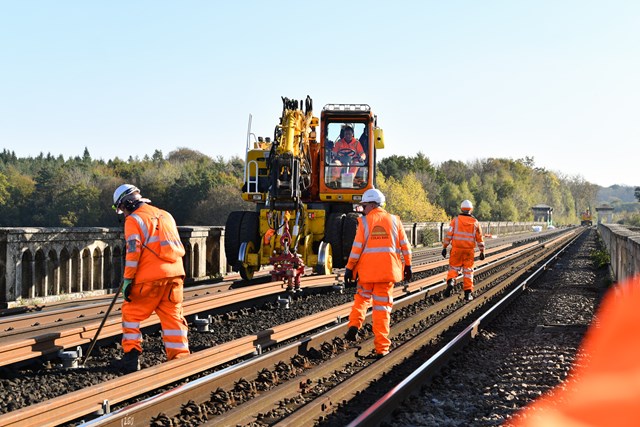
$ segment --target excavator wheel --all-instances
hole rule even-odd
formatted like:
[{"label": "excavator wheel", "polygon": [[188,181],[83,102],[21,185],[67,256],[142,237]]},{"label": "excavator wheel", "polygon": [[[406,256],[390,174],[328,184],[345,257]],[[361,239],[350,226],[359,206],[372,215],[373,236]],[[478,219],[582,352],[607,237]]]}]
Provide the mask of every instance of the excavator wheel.
[{"label": "excavator wheel", "polygon": [[251,280],[255,272],[259,270],[260,266],[252,266],[247,264],[248,255],[254,253],[260,245],[259,222],[259,214],[256,212],[250,212],[246,212],[242,219],[239,231],[239,238],[240,244],[238,252],[238,270],[241,276],[245,280]]},{"label": "excavator wheel", "polygon": [[345,215],[344,213],[331,213],[328,217],[326,223],[324,242],[330,244],[332,253],[333,262],[333,266],[337,268],[342,268],[346,265],[345,258],[343,254],[343,239],[342,232]]},{"label": "excavator wheel", "polygon": [[239,259],[237,263],[238,270],[243,280],[252,280],[254,273],[260,268],[254,266],[248,265],[245,261],[248,259],[248,255],[254,252],[255,248],[253,242],[244,242],[240,244],[239,255]]},{"label": "excavator wheel", "polygon": [[240,245],[242,241],[240,238],[240,229],[244,215],[249,212],[245,211],[232,211],[227,219],[225,227],[225,240],[224,244],[225,248],[225,254],[227,259],[227,263],[233,267],[237,271],[235,267],[238,261],[238,256]]},{"label": "excavator wheel", "polygon": [[333,267],[332,249],[330,244],[324,241],[320,243],[318,250],[318,261],[314,268],[315,273],[322,275],[328,275],[332,273]]},{"label": "excavator wheel", "polygon": [[239,231],[239,236],[240,242],[252,242],[255,248],[259,248],[260,244],[259,217],[259,212],[247,211],[242,219]]},{"label": "excavator wheel", "polygon": [[341,234],[342,238],[342,242],[343,254],[345,262],[345,267],[348,260],[356,233],[358,225],[358,219],[361,215],[356,212],[347,213],[343,221],[342,232]]}]

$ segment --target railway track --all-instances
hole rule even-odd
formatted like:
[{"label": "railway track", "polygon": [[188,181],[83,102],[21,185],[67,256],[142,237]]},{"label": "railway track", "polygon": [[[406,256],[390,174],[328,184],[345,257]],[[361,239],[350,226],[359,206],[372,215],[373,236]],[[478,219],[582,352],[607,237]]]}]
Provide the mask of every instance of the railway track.
[{"label": "railway track", "polygon": [[[279,388],[281,394],[277,395],[269,391],[262,400],[273,402],[279,396],[295,396],[283,398],[284,413],[294,411],[296,405],[294,397],[311,388],[303,384],[313,384],[319,372],[333,372],[343,370],[345,366],[358,365],[372,347],[371,340],[366,340],[356,348],[347,346],[342,339],[346,327],[339,323],[349,314],[350,302],[306,318],[275,327],[254,336],[249,336],[192,354],[189,358],[165,363],[105,382],[98,387],[90,387],[0,416],[0,425],[18,425],[25,420],[42,425],[53,425],[108,410],[113,406],[132,398],[166,385],[188,381],[174,390],[166,391],[162,395],[214,396],[219,388],[238,386],[250,394],[259,393],[259,388],[271,383]],[[424,315],[427,319],[451,306],[460,305],[458,296],[442,299],[443,278],[446,273],[441,272],[396,288],[394,311],[400,312],[420,301],[430,301]],[[144,417],[158,418],[160,412],[169,413],[197,408],[205,403],[175,397],[173,403],[161,403],[156,407],[139,403],[133,406],[148,415],[131,414],[132,408],[124,407],[106,418],[123,424],[136,419],[136,424]],[[483,264],[496,268],[510,257],[535,247],[544,252],[546,245],[555,245],[552,240],[543,244],[531,243],[507,250],[514,245],[506,244],[487,250],[488,257]],[[258,405],[261,400],[252,399],[249,407],[240,404],[238,411],[247,420],[269,417],[267,424],[277,423],[276,410]],[[403,345],[381,360],[369,363],[378,366],[392,364],[411,347]],[[224,399],[239,400],[235,396],[238,392],[231,388],[217,397],[213,407],[234,406]],[[307,380],[279,384],[282,379],[298,371],[308,371],[312,369],[319,371],[312,374],[306,372]],[[339,402],[340,391],[334,391],[332,397],[324,401],[305,405],[305,407],[336,408],[328,402]],[[448,261],[440,261],[416,268],[416,273],[426,273],[445,266]],[[232,409],[216,422],[241,424],[245,421],[234,422]],[[251,360],[209,373],[212,369],[247,357]],[[464,305],[460,312],[475,306],[481,306],[486,299],[483,295],[471,304]],[[297,409],[294,413],[299,417],[305,412],[314,413],[309,417],[319,417],[314,411]],[[213,411],[198,409],[199,416],[207,418]],[[406,325],[417,322],[414,314],[404,321]],[[310,334],[294,343],[285,345],[302,334]],[[363,382],[371,381],[370,374],[358,374],[358,378],[367,378]],[[401,322],[394,325],[393,334],[403,327]],[[278,346],[284,346],[261,355],[264,350]],[[280,366],[283,372],[269,370],[274,366]],[[315,368],[311,368],[316,361],[325,360]],[[55,424],[47,424],[52,419],[58,420]],[[337,359],[343,368],[336,368]],[[255,380],[246,381],[252,374]],[[479,281],[476,289],[483,289]],[[204,391],[203,387],[216,387]],[[157,397],[144,402],[157,401]],[[531,256],[539,259],[539,253]],[[479,278],[485,273],[476,273]],[[121,414],[123,418],[117,418],[116,414]],[[564,235],[557,239],[567,239]]]},{"label": "railway track", "polygon": [[[27,307],[26,313],[0,317],[0,367],[45,356],[55,358],[59,352],[87,345],[92,339],[114,295],[108,295],[80,301],[68,301],[41,306]],[[184,314],[188,317],[194,317],[204,312],[214,313],[219,310],[229,310],[235,306],[250,305],[262,299],[273,298],[282,292],[282,287],[279,283],[265,282],[269,277],[268,272],[264,271],[258,273],[250,286],[240,280],[238,274],[231,275],[221,282],[185,288]],[[123,301],[118,299],[99,336],[102,340],[115,337],[121,333],[120,322],[120,308]],[[414,265],[445,266],[446,262],[439,255],[439,249],[431,248],[416,251],[414,257]],[[338,284],[339,275],[334,276],[305,276],[302,280],[302,288],[330,286]],[[532,235],[528,237],[518,236],[509,236],[489,243],[488,248],[502,244],[520,244],[541,235]],[[153,315],[142,324],[143,327],[150,327],[160,324],[157,316]]]}]

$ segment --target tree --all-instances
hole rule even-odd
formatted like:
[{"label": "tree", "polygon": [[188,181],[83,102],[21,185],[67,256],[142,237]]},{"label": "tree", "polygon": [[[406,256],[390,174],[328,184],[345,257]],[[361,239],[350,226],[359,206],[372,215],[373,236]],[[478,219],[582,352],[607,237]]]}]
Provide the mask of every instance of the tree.
[{"label": "tree", "polygon": [[513,201],[508,199],[505,199],[498,202],[496,211],[494,211],[494,219],[501,221],[518,221],[517,209]]},{"label": "tree", "polygon": [[640,203],[640,187],[635,187],[635,188],[634,194],[636,198]]},{"label": "tree", "polygon": [[442,221],[446,220],[446,214],[443,209],[430,203],[422,186],[413,173],[407,173],[401,182],[392,177],[386,180],[381,176],[377,177],[378,187],[385,195],[387,203],[385,208],[390,212],[399,215],[402,220],[410,222],[427,221]]},{"label": "tree", "polygon": [[7,182],[6,188],[8,195],[4,203],[0,203],[0,208],[2,212],[0,216],[0,226],[23,226],[27,223],[23,222],[28,219],[30,214],[29,202],[35,189],[35,183],[31,177],[20,172],[15,165],[10,165],[5,171]]},{"label": "tree", "polygon": [[234,211],[250,211],[255,209],[255,203],[247,202],[242,199],[241,185],[223,184],[225,185],[218,186],[211,188],[206,198],[200,201],[192,211],[188,220],[188,224],[199,225],[211,225],[224,226],[230,213]]},{"label": "tree", "polygon": [[448,181],[458,185],[467,180],[466,179],[468,168],[464,163],[459,161],[451,160],[444,162],[440,165],[439,169],[446,179]]},{"label": "tree", "polygon": [[478,203],[473,211],[474,216],[476,216],[479,220],[484,221],[489,221],[493,219],[493,212],[492,205],[486,201],[483,200]]},{"label": "tree", "polygon": [[448,216],[452,217],[458,214],[460,209],[460,204],[463,199],[462,191],[461,193],[459,186],[452,182],[448,182],[443,185],[441,193],[443,201],[443,207]]},{"label": "tree", "polygon": [[1,172],[0,173],[0,206],[1,206],[5,205],[10,195],[8,190],[9,186],[9,183],[6,176]]},{"label": "tree", "polygon": [[156,163],[160,163],[164,161],[164,159],[163,154],[161,150],[156,149],[153,154],[151,160]]}]

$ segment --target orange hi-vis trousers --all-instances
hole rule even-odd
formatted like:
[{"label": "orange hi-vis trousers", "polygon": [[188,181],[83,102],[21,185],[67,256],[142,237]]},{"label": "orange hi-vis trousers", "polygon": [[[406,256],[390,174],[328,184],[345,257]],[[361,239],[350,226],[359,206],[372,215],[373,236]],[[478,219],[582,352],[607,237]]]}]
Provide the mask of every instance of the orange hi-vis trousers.
[{"label": "orange hi-vis trousers", "polygon": [[137,284],[132,284],[132,290],[130,296],[131,302],[125,301],[122,306],[122,322],[123,332],[122,345],[125,353],[135,349],[142,353],[140,323],[145,320],[155,311],[161,321],[162,334],[168,360],[183,357],[189,354],[187,334],[189,325],[183,315],[182,303],[183,299],[183,279],[178,277]]},{"label": "orange hi-vis trousers", "polygon": [[353,305],[349,318],[349,327],[354,326],[360,329],[363,325],[367,310],[370,305],[372,306],[372,321],[374,337],[374,345],[377,354],[386,354],[389,350],[391,343],[388,337],[390,332],[390,315],[393,304],[392,292],[394,285],[393,281],[384,283],[358,283]]},{"label": "orange hi-vis trousers", "polygon": [[474,254],[475,248],[457,248],[453,247],[450,253],[449,264],[449,269],[447,275],[447,280],[453,278],[455,279],[459,274],[463,274],[463,289],[466,290],[473,291],[473,276]]}]

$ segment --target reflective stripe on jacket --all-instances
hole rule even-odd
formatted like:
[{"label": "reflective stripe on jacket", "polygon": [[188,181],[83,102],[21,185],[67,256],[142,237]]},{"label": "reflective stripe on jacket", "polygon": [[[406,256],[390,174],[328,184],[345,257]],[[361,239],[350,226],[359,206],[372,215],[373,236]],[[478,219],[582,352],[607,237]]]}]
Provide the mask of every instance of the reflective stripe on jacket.
[{"label": "reflective stripe on jacket", "polygon": [[332,151],[337,154],[341,150],[346,149],[355,151],[358,157],[359,157],[364,153],[364,149],[358,139],[352,138],[351,143],[346,142],[346,140],[342,139],[335,143]]},{"label": "reflective stripe on jacket", "polygon": [[482,251],[484,250],[484,242],[481,227],[476,218],[471,215],[461,214],[452,219],[451,223],[446,235],[443,240],[443,246],[446,248],[451,242],[452,247],[462,249],[474,249],[477,243],[478,248]]},{"label": "reflective stripe on jacket", "polygon": [[[160,251],[161,242],[154,230],[159,215],[170,215],[169,213],[148,204],[143,204],[125,219],[125,230],[126,250],[124,278],[134,279],[137,284],[172,277],[186,276],[181,258],[172,263],[161,260],[157,255]],[[149,247],[148,251],[145,246]]]},{"label": "reflective stripe on jacket", "polygon": [[403,280],[404,265],[411,265],[411,248],[403,228],[401,220],[397,216],[389,214],[383,209],[379,207],[374,209],[365,216],[358,219],[358,227],[346,268],[353,270],[354,276],[358,275],[360,282],[367,283],[398,282]]}]

